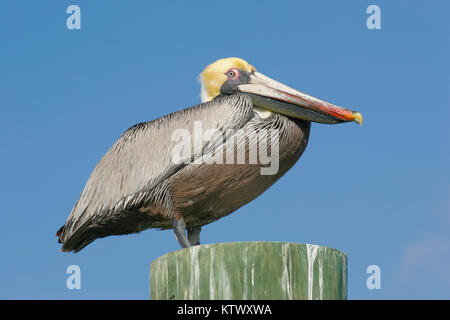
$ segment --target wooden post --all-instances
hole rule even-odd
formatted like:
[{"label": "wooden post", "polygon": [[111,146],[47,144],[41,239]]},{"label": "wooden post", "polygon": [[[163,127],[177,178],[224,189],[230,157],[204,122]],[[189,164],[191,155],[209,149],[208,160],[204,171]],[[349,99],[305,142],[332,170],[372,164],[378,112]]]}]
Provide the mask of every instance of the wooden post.
[{"label": "wooden post", "polygon": [[234,243],[222,243],[196,246],[169,253],[152,262],[150,276],[150,292],[151,299],[207,299],[233,299],[238,300],[267,299],[347,299],[347,255],[335,249],[315,245],[281,242],[236,242]]}]

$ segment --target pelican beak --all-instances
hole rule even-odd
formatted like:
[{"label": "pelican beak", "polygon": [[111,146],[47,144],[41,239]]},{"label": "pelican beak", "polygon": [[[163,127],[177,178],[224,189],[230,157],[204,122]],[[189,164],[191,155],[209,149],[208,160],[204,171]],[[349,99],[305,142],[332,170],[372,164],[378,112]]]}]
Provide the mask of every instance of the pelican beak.
[{"label": "pelican beak", "polygon": [[310,96],[269,78],[258,72],[255,71],[249,74],[249,82],[237,85],[239,91],[244,92],[250,95],[255,106],[294,118],[328,124],[333,124],[353,121],[357,123],[362,124],[363,119],[360,113],[343,108]]}]

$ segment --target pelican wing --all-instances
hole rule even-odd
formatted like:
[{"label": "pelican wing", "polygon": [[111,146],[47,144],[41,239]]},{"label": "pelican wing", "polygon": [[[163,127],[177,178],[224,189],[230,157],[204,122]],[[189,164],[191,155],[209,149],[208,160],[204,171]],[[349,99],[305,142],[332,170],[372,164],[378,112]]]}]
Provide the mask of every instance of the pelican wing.
[{"label": "pelican wing", "polygon": [[[186,163],[174,163],[174,151],[180,144],[180,139],[185,133],[198,141],[194,136],[200,130],[214,129],[224,133],[229,129],[240,129],[253,117],[252,101],[248,96],[240,94],[229,96],[221,96],[212,101],[173,113],[155,120],[135,125],[126,131],[111,147],[96,166],[88,179],[87,183],[64,226],[58,232],[60,242],[64,243],[83,226],[92,222],[101,223],[102,219],[113,213],[124,212],[132,205],[136,205],[139,200],[153,188],[184,167]],[[201,148],[192,146],[194,159],[200,157],[205,150],[214,146],[215,141],[201,141]]]}]

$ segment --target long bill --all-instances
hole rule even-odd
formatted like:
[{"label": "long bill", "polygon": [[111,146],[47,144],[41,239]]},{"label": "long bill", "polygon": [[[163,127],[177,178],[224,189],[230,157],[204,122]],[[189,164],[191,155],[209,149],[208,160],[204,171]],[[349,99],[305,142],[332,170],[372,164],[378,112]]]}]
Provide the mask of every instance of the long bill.
[{"label": "long bill", "polygon": [[238,91],[249,93],[255,106],[291,117],[305,120],[328,124],[333,124],[352,121],[361,124],[363,120],[362,115],[358,112],[349,110],[318,99],[291,88],[264,75],[256,71],[250,74],[250,82],[238,85]]}]

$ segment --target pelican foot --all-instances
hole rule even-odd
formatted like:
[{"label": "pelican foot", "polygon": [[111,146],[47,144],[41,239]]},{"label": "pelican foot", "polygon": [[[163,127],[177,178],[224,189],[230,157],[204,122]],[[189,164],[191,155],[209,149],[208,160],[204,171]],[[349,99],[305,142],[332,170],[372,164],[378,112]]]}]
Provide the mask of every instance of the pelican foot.
[{"label": "pelican foot", "polygon": [[198,227],[192,227],[188,228],[188,238],[190,243],[194,246],[199,245],[200,243],[200,238],[201,226],[196,226]]},{"label": "pelican foot", "polygon": [[174,232],[176,237],[182,248],[185,248],[193,246],[186,235],[186,225],[183,218],[177,219],[175,217],[173,224]]}]

